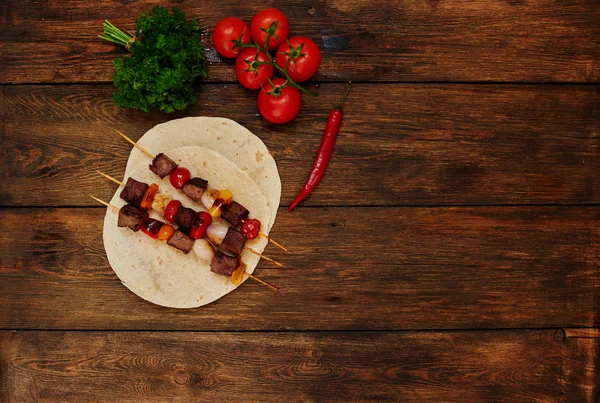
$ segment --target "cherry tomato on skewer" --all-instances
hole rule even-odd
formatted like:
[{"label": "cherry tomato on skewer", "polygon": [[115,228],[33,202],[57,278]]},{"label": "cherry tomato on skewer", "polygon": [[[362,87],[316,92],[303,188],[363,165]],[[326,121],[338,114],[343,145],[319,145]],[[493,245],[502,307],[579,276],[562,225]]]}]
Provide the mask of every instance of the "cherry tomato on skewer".
[{"label": "cherry tomato on skewer", "polygon": [[241,228],[241,232],[250,240],[254,239],[259,235],[259,231],[261,226],[261,222],[257,219],[246,219],[243,224]]},{"label": "cherry tomato on skewer", "polygon": [[193,239],[201,239],[204,235],[208,227],[212,222],[212,216],[208,213],[203,211],[197,214],[198,218],[198,223],[193,226],[190,231],[190,237]]},{"label": "cherry tomato on skewer", "polygon": [[171,200],[168,204],[165,210],[165,212],[164,216],[166,220],[170,222],[174,222],[177,212],[182,205],[181,201],[175,200]]},{"label": "cherry tomato on skewer", "polygon": [[171,173],[169,178],[171,185],[177,189],[181,189],[189,180],[191,176],[191,172],[187,169],[182,167],[178,167]]},{"label": "cherry tomato on skewer", "polygon": [[158,220],[152,218],[148,218],[142,225],[141,228],[142,232],[143,232],[149,236],[154,239],[158,239],[159,233],[164,223]]}]

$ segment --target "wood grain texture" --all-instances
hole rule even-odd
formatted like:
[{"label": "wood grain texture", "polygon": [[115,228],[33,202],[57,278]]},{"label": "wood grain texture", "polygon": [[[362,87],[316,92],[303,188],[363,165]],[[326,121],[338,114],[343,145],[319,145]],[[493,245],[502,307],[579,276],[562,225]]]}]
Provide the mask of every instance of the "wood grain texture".
[{"label": "wood grain texture", "polygon": [[188,401],[238,401],[251,402],[280,401],[284,395],[288,401],[316,402],[331,401],[500,402],[595,402],[599,389],[580,383],[590,364],[590,378],[597,381],[598,369],[592,363],[598,348],[583,348],[578,339],[561,339],[551,330],[538,331],[398,333],[358,332],[344,333],[195,333],[65,332],[0,332],[0,366],[4,375],[0,381],[0,399],[7,403],[29,401],[65,401],[92,402],[109,400],[123,402]]},{"label": "wood grain texture", "polygon": [[300,208],[292,214],[280,212],[272,235],[291,250],[286,254],[273,247],[267,249],[268,255],[286,264],[283,270],[266,263],[259,264],[256,275],[282,288],[277,293],[257,283],[247,282],[234,292],[214,303],[198,309],[180,310],[158,307],[140,299],[122,285],[107,263],[102,242],[103,209],[5,209],[0,212],[0,328],[8,329],[245,330],[363,330],[570,327],[599,326],[600,273],[598,267],[598,232],[600,208],[516,207],[482,207],[478,208],[336,208],[326,209]]},{"label": "wood grain texture", "polygon": [[234,81],[232,63],[223,61],[210,46],[212,27],[222,18],[235,14],[249,22],[258,11],[272,5],[281,8],[289,17],[292,35],[305,35],[313,38],[323,51],[322,67],[314,80],[325,81],[367,80],[373,81],[489,81],[548,82],[598,82],[600,78],[600,32],[597,22],[600,18],[600,9],[594,1],[501,1],[479,0],[467,2],[447,1],[394,1],[342,0],[319,2],[307,0],[284,3],[253,0],[243,2],[223,1],[217,6],[205,1],[175,1],[167,2],[145,1],[7,1],[0,3],[0,36],[4,44],[0,47],[0,83],[106,82],[111,80],[113,60],[126,52],[97,38],[104,20],[108,19],[121,28],[132,28],[140,11],[149,11],[155,4],[179,6],[190,15],[198,15],[207,32],[205,39],[210,64],[210,80]]},{"label": "wood grain texture", "polygon": [[[383,205],[589,204],[600,202],[600,87],[594,86],[433,85],[357,84],[345,106],[344,121],[327,174],[305,205]],[[265,141],[277,161],[283,185],[282,205],[287,205],[304,183],[320,141],[330,108],[338,102],[345,89],[345,84],[322,84],[319,98],[303,97],[304,105],[297,119],[284,126],[269,125],[257,116],[255,93],[234,85],[202,85],[199,103],[185,112],[171,115],[149,114],[117,109],[111,102],[111,86],[0,86],[0,116],[2,120],[0,169],[5,179],[0,185],[0,206],[36,206],[93,205],[90,192],[106,199],[114,190],[112,183],[100,179],[94,171],[98,169],[121,177],[131,146],[110,131],[114,126],[136,139],[156,124],[183,116],[228,116],[246,126]]]}]

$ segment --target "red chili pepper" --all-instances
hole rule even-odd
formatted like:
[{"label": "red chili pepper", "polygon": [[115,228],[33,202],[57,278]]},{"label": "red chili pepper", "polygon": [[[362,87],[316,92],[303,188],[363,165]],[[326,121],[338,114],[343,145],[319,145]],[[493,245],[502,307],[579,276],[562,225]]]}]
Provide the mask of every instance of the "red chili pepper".
[{"label": "red chili pepper", "polygon": [[314,163],[309,176],[303,188],[289,206],[288,212],[290,212],[302,201],[310,194],[320,181],[326,169],[330,159],[338,132],[342,121],[342,108],[351,87],[351,82],[339,107],[334,108],[330,113],[326,128]]}]

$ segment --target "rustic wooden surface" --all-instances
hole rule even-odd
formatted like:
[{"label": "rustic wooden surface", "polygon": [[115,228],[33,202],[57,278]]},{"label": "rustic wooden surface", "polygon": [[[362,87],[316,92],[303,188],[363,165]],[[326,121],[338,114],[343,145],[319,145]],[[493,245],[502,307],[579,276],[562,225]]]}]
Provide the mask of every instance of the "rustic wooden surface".
[{"label": "rustic wooden surface", "polygon": [[[77,396],[77,402],[93,402],[109,391],[113,402],[195,401],[200,396],[206,401],[240,401],[249,402],[282,401],[284,395],[295,401],[472,401],[495,401],[502,395],[506,402],[541,401],[586,401],[593,376],[581,363],[595,354],[593,344],[566,329],[533,331],[418,333],[375,332],[311,333],[199,333],[65,332],[0,332],[0,339],[3,349],[0,367],[7,375],[0,383],[0,392],[11,401],[27,401],[34,397],[42,401],[62,400],[66,396]],[[597,331],[586,336],[598,337]]]},{"label": "rustic wooden surface", "polygon": [[[183,401],[265,401],[600,402],[600,251],[600,4],[596,1],[376,1],[218,2],[165,1],[199,17],[208,32],[223,16],[236,15],[248,20],[263,7],[276,6],[288,14],[293,34],[310,35],[323,50],[323,65],[309,86],[320,93],[318,98],[305,97],[299,117],[285,126],[268,125],[257,116],[256,94],[235,84],[231,62],[219,59],[206,36],[211,78],[198,85],[199,102],[184,112],[168,115],[121,110],[112,105],[111,63],[125,52],[96,38],[104,18],[122,27],[131,26],[135,16],[158,2],[150,1],[0,1],[0,402]],[[331,165],[319,188],[293,215],[281,208],[272,235],[291,248],[287,255],[270,246],[268,253],[287,264],[283,270],[261,262],[259,276],[281,287],[277,294],[251,281],[212,305],[192,310],[174,310],[148,304],[124,288],[106,261],[101,234],[103,210],[88,198],[91,193],[107,199],[115,186],[96,177],[95,169],[122,176],[130,147],[110,132],[113,126],[137,138],[157,123],[184,116],[227,116],[248,127],[265,141],[278,163],[283,187],[282,206],[287,206],[304,181],[332,104],[336,104],[350,79],[355,82]]]},{"label": "rustic wooden surface", "polygon": [[[257,330],[402,330],[490,328],[579,327],[593,326],[598,323],[598,291],[600,276],[597,265],[600,209],[596,207],[482,207],[478,208],[303,208],[291,215],[281,211],[272,237],[291,247],[288,255],[271,246],[267,250],[269,255],[286,263],[282,270],[266,262],[260,264],[257,273],[266,280],[282,287],[277,294],[249,280],[241,289],[201,309],[179,310],[155,306],[139,298],[123,287],[107,263],[102,243],[103,209],[72,208],[50,209],[5,209],[0,214],[0,328],[39,329]],[[341,239],[338,243],[316,245],[314,239]],[[29,218],[37,224],[35,229],[21,226]],[[29,292],[37,298],[19,298]],[[12,237],[18,230],[19,240]]]},{"label": "rustic wooden surface", "polygon": [[[217,6],[197,1],[137,1],[133,0],[109,1],[19,1],[3,0],[0,12],[4,23],[0,29],[3,45],[0,51],[5,61],[0,67],[0,83],[43,83],[110,82],[112,61],[125,52],[97,39],[103,20],[107,19],[120,27],[134,27],[133,18],[155,4],[179,6],[191,14],[198,15],[207,30],[207,45],[212,27],[224,16],[235,15],[249,22],[257,11],[269,6],[277,6],[289,16],[292,35],[304,35],[315,39],[323,50],[323,62],[316,81],[345,81],[349,79],[365,81],[451,81],[600,82],[600,49],[598,45],[600,9],[595,1],[577,1],[555,2],[547,0],[471,1],[395,1],[339,0],[323,2],[308,0],[290,2],[238,1],[220,1]],[[213,50],[208,53],[212,63],[210,81],[234,81],[231,63],[224,63]]]},{"label": "rustic wooden surface", "polygon": [[[344,132],[336,144],[336,154],[322,182],[306,205],[374,205],[383,206],[416,205],[556,204],[592,204],[600,200],[600,159],[598,139],[600,135],[600,86],[444,85],[355,84],[356,95],[345,104]],[[112,86],[5,86],[0,89],[0,111],[3,122],[4,157],[0,163],[6,178],[0,198],[0,205],[10,206],[65,205],[94,205],[90,192],[106,198],[115,191],[111,182],[98,180],[95,169],[122,176],[131,147],[110,129],[115,127],[136,139],[156,124],[177,117],[205,115],[231,117],[261,136],[277,160],[283,186],[282,205],[288,205],[304,182],[316,151],[331,106],[338,102],[346,84],[321,84],[319,98],[303,97],[304,105],[298,118],[284,126],[269,125],[257,117],[256,94],[236,84],[202,85],[199,103],[185,112],[171,115],[153,114],[120,110],[111,103]]]}]

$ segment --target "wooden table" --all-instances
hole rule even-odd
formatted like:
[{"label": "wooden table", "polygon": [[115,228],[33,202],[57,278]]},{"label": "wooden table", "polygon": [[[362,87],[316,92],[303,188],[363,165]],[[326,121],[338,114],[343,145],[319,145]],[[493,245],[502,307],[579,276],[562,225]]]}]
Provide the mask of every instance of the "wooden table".
[{"label": "wooden table", "polygon": [[[310,87],[319,91],[319,98],[303,97],[303,109],[293,122],[282,126],[267,125],[257,114],[256,95],[235,83],[232,65],[209,48],[210,78],[198,86],[200,101],[184,112],[167,115],[118,109],[112,104],[111,62],[125,52],[97,39],[103,18],[127,28],[141,10],[150,10],[150,1],[0,1],[0,112],[2,121],[0,174],[0,402],[55,401],[91,402],[210,401],[498,401],[597,402],[599,398],[600,225],[600,4],[596,1],[376,1],[214,2],[173,1],[210,28],[224,16],[237,15],[249,21],[256,12],[272,4],[288,14],[293,33],[311,36],[323,50],[323,64]],[[259,265],[260,277],[283,288],[277,294],[252,281],[211,305],[191,310],[168,309],[147,303],[124,288],[108,264],[102,242],[103,209],[90,200],[89,193],[108,200],[115,186],[97,177],[96,169],[121,177],[131,147],[110,134],[114,126],[136,139],[155,124],[183,116],[229,116],[263,138],[278,163],[283,186],[282,205],[272,236],[291,248],[288,254],[269,247],[269,254],[286,263],[285,270]],[[328,172],[313,196],[291,215],[285,209],[306,178],[331,106],[336,105],[350,78],[355,84],[345,109],[345,119]]]}]

